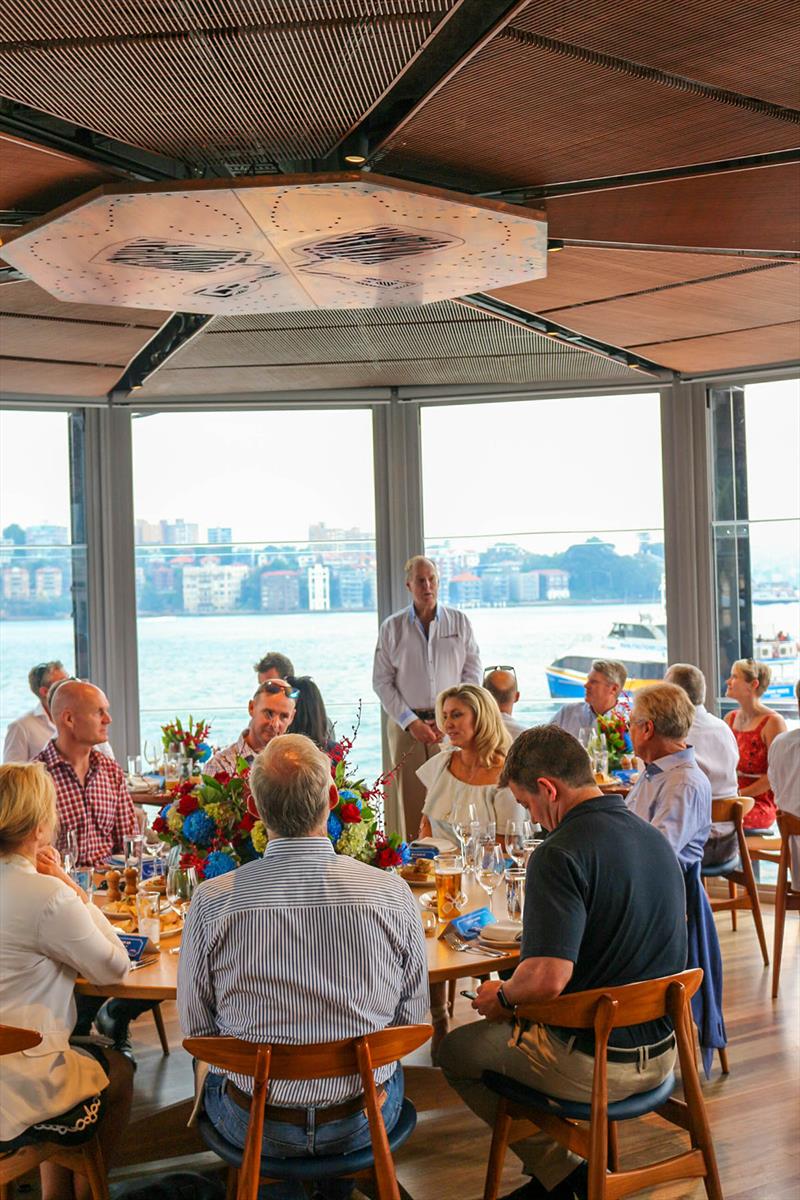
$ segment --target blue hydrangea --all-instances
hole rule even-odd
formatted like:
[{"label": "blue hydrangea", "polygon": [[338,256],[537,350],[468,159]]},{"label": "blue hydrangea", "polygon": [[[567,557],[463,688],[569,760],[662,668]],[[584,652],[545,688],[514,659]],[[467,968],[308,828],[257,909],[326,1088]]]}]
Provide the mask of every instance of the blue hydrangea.
[{"label": "blue hydrangea", "polygon": [[327,832],[335,845],[343,831],[343,823],[340,817],[334,812],[330,812],[328,817],[327,828]]},{"label": "blue hydrangea", "polygon": [[211,840],[215,831],[215,823],[203,810],[198,808],[185,817],[182,831],[183,837],[190,842],[200,846],[207,845]]},{"label": "blue hydrangea", "polygon": [[163,819],[166,820],[173,803],[172,799],[161,808],[158,815]]},{"label": "blue hydrangea", "polygon": [[355,792],[349,789],[339,790],[339,796],[342,801],[355,803],[360,810],[362,806],[362,801],[359,795]]},{"label": "blue hydrangea", "polygon": [[408,864],[411,860],[411,854],[409,846],[404,842],[397,847],[397,851],[401,856],[403,865]]},{"label": "blue hydrangea", "polygon": [[212,749],[207,743],[201,742],[196,747],[198,762],[205,762],[212,756]]},{"label": "blue hydrangea", "polygon": [[623,734],[623,742],[625,751],[632,752],[633,748],[632,740],[628,731]]},{"label": "blue hydrangea", "polygon": [[228,854],[223,850],[212,850],[208,857],[203,865],[203,869],[206,879],[213,879],[218,875],[227,875],[228,871],[236,871],[236,861]]}]

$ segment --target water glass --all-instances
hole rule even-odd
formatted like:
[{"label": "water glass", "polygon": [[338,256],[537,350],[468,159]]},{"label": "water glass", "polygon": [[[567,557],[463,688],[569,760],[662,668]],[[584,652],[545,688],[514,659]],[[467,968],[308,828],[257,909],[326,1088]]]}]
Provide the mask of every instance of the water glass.
[{"label": "water glass", "polygon": [[128,772],[128,777],[140,777],[142,773],[142,759],[140,755],[136,755],[134,756],[128,756],[127,760]]},{"label": "water glass", "polygon": [[506,850],[508,854],[514,861],[517,866],[522,866],[524,856],[523,847],[524,840],[523,827],[523,823],[510,820],[506,823],[505,840]]},{"label": "water glass", "polygon": [[448,854],[436,856],[434,862],[438,916],[440,921],[449,921],[458,915],[460,903],[462,902],[462,879],[464,864],[461,856]]},{"label": "water glass", "polygon": [[435,936],[438,922],[438,918],[436,913],[429,909],[422,910],[422,923],[424,935],[430,938]]},{"label": "water glass", "polygon": [[510,920],[522,922],[524,904],[526,876],[526,870],[514,867],[505,871],[507,912]]},{"label": "water glass", "polygon": [[85,892],[91,902],[94,890],[94,870],[92,866],[83,866],[81,867],[74,867],[69,873],[73,882]]},{"label": "water glass", "polygon": [[504,858],[503,851],[500,845],[496,843],[484,843],[481,848],[480,858],[476,860],[477,868],[476,874],[478,884],[489,894],[489,908],[493,913],[493,893],[503,880],[504,872]]},{"label": "water glass", "polygon": [[66,831],[64,837],[64,849],[62,859],[63,868],[68,875],[77,866],[78,858],[78,830],[73,828]]},{"label": "water glass", "polygon": [[140,833],[127,836],[124,840],[124,854],[126,867],[135,867],[141,874],[144,836]]},{"label": "water glass", "polygon": [[136,903],[139,933],[147,938],[157,948],[160,944],[161,927],[160,916],[160,908],[161,898],[159,893],[141,887],[137,892]]}]

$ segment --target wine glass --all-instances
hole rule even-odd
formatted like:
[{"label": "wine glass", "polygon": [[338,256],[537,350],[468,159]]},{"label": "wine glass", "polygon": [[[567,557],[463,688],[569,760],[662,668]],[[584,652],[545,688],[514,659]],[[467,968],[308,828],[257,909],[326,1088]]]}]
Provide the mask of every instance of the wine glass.
[{"label": "wine glass", "polygon": [[146,739],[143,746],[143,752],[144,758],[147,763],[152,769],[152,773],[158,774],[162,759],[162,750],[157,741],[153,745],[152,750],[149,745]]},{"label": "wine glass", "polygon": [[166,898],[171,908],[183,918],[185,918],[197,880],[196,870],[192,868],[171,867],[167,873]]},{"label": "wine glass", "polygon": [[504,855],[499,843],[483,844],[479,855],[476,859],[477,869],[477,882],[489,896],[489,908],[493,913],[493,894],[497,887],[503,882],[505,869]]},{"label": "wine glass", "polygon": [[472,832],[473,826],[479,825],[477,815],[476,804],[460,798],[456,803],[451,820],[460,844],[461,857],[466,860],[466,844]]},{"label": "wine glass", "polygon": [[506,822],[505,839],[506,850],[508,854],[513,860],[517,867],[522,866],[524,859],[524,822],[510,820]]},{"label": "wine glass", "polygon": [[64,847],[62,859],[63,870],[68,874],[78,865],[78,830],[73,828],[66,831],[64,837]]}]

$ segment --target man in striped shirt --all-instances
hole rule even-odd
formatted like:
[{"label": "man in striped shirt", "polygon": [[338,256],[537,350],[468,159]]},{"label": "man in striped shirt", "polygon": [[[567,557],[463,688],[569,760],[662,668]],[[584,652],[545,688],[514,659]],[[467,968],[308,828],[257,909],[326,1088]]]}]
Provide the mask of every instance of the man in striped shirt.
[{"label": "man in striped shirt", "polygon": [[[271,837],[263,858],[203,883],[193,896],[183,936],[178,979],[178,1009],[184,1036],[225,1035],[260,1043],[308,1044],[358,1036],[393,1025],[422,1022],[429,1006],[426,954],[418,906],[404,881],[335,852],[326,832],[328,813],[338,800],[328,758],[306,737],[288,734],[274,738],[255,760],[249,779],[255,803]],[[303,1081],[276,1081],[269,1091],[263,1148],[267,1155],[342,1154],[368,1146],[370,1137],[359,1076]],[[227,1139],[243,1147],[249,1118],[252,1078],[208,1073],[203,1099],[209,1118]],[[375,1077],[387,1130],[397,1121],[404,1092],[400,1064],[378,1068]],[[318,1194],[338,1200],[350,1195],[350,1182],[329,1180],[316,1183]],[[274,1195],[284,1200],[305,1195],[300,1185],[276,1184]]]}]

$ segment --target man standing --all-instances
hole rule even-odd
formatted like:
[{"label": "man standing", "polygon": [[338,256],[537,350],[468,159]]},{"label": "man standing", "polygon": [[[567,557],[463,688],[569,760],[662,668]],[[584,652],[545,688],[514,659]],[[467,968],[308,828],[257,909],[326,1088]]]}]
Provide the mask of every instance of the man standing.
[{"label": "man standing", "polygon": [[595,728],[597,717],[611,712],[616,706],[627,679],[627,671],[624,664],[615,660],[594,660],[584,687],[585,701],[571,703],[561,707],[550,722],[578,738],[582,729],[587,735]]},{"label": "man standing", "polygon": [[121,767],[96,748],[107,742],[107,730],[112,721],[106,695],[91,683],[69,679],[59,685],[52,699],[52,718],[56,727],[56,735],[36,757],[45,764],[55,783],[59,818],[57,848],[63,852],[67,844],[67,833],[73,829],[77,834],[77,857],[80,864],[102,864],[112,852],[122,849],[125,836],[136,832],[139,826]]},{"label": "man standing", "polygon": [[295,704],[291,686],[283,680],[269,679],[258,687],[248,706],[250,721],[248,727],[243,730],[236,742],[213,755],[205,765],[203,774],[214,775],[222,772],[235,773],[238,758],[251,763],[255,757],[273,738],[286,732],[294,718]]},{"label": "man standing", "polygon": [[[703,673],[694,665],[679,663],[669,667],[663,682],[681,687],[694,705],[695,716],[687,735],[687,743],[694,748],[697,765],[707,777],[710,783],[712,800],[733,798],[738,795],[737,771],[739,752],[736,740],[730,727],[705,708],[706,682]],[[731,821],[711,826],[711,832],[705,847],[702,862],[703,866],[713,866],[727,862],[738,853],[735,827]]]},{"label": "man standing", "polygon": [[36,706],[30,711],[9,724],[6,734],[3,757],[4,762],[26,763],[36,758],[56,732],[47,703],[48,692],[52,684],[68,677],[62,662],[57,659],[33,666],[27,675],[30,689],[37,700]]},{"label": "man standing", "polygon": [[[404,881],[334,852],[326,831],[329,811],[339,801],[327,756],[304,736],[290,734],[273,740],[258,756],[249,775],[253,798],[270,838],[263,858],[203,884],[194,892],[182,940],[176,1000],[184,1036],[227,1035],[255,1043],[308,1044],[355,1037],[391,1026],[423,1021],[429,1005],[426,956],[418,906]],[[276,1080],[270,1088],[262,1151],[268,1155],[346,1153],[370,1145],[370,1134],[359,1077],[353,1076],[292,1082]],[[253,1086],[252,1077],[210,1072],[205,1080],[204,1103],[209,1119],[234,1144],[244,1146]],[[391,1064],[374,1072],[387,1130],[397,1121],[404,1094],[401,1066]],[[351,1181],[315,1181],[317,1193],[336,1198],[350,1196]],[[302,1186],[282,1185],[280,1196],[305,1196]]]},{"label": "man standing", "polygon": [[485,668],[483,686],[496,700],[503,722],[508,729],[513,739],[529,727],[514,719],[513,714],[514,705],[520,698],[516,674],[512,666],[497,666]]},{"label": "man standing", "polygon": [[[508,981],[483,983],[472,1006],[488,1020],[456,1029],[443,1041],[438,1060],[448,1081],[477,1115],[492,1125],[498,1098],[480,1082],[483,1070],[499,1071],[543,1092],[588,1103],[592,1097],[594,1035],[535,1025],[513,1037],[510,1025],[516,1006],[551,999],[561,994],[658,978],[684,970],[686,962],[685,887],[674,855],[662,836],[628,811],[619,795],[604,796],[594,782],[589,757],[574,737],[551,725],[529,729],[519,736],[508,753],[500,781],[535,820],[552,831],[528,862],[527,893],[533,900],[524,907],[520,963]],[[611,1031],[608,1058],[608,1089],[611,1102],[656,1087],[673,1069],[676,1045],[670,1022],[659,1020]],[[512,1193],[516,1200],[567,1200],[586,1195],[582,1160],[539,1132],[512,1145],[531,1181]]]},{"label": "man standing", "polygon": [[439,577],[435,562],[423,556],[414,556],[405,565],[406,586],[411,596],[411,605],[382,622],[374,658],[373,687],[388,717],[388,740],[393,763],[399,763],[405,757],[397,776],[401,818],[408,836],[413,837],[418,830],[425,796],[424,787],[415,772],[437,749],[443,735],[435,724],[435,705],[438,694],[446,688],[462,683],[481,683],[480,653],[470,622],[461,611],[438,604]]}]

